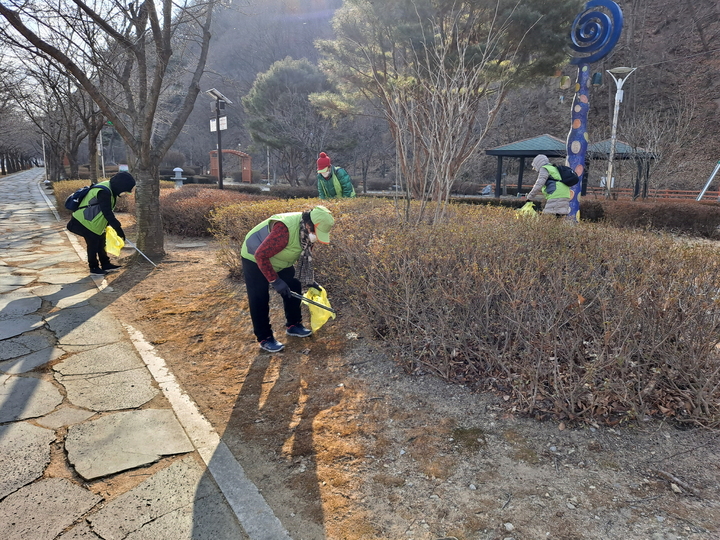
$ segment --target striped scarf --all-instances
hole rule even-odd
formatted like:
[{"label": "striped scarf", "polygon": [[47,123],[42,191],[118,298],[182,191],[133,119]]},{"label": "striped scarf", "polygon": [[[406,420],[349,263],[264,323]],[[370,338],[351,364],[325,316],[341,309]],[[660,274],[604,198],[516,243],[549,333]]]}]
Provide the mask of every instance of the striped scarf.
[{"label": "striped scarf", "polygon": [[309,285],[314,283],[314,273],[312,261],[312,252],[313,244],[310,240],[308,231],[304,223],[301,223],[300,232],[300,239],[302,250],[300,257],[296,265],[296,271],[298,280],[304,285]]}]

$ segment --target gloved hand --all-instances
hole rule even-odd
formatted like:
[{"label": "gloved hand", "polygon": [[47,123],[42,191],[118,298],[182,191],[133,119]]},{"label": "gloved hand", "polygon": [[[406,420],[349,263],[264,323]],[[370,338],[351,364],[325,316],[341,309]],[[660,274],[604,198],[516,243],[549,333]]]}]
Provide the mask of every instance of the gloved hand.
[{"label": "gloved hand", "polygon": [[274,281],[270,283],[275,290],[280,295],[285,298],[291,298],[291,291],[289,287],[285,281],[279,278]]},{"label": "gloved hand", "polygon": [[117,225],[119,226],[113,226],[117,234],[120,238],[124,240],[126,239],[125,234],[121,226]]}]

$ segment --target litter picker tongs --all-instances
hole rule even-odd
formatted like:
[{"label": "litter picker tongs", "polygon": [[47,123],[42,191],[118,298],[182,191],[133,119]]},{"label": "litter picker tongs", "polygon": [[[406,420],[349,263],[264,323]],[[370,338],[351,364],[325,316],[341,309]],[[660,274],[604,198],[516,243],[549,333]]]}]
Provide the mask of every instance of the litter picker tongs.
[{"label": "litter picker tongs", "polygon": [[316,306],[326,310],[334,314],[336,314],[335,310],[329,307],[315,301],[309,299],[297,293],[291,291],[291,295],[296,298],[308,303]]},{"label": "litter picker tongs", "polygon": [[149,262],[155,267],[157,267],[157,265],[145,255],[142,251],[138,249],[136,245],[130,241],[126,239],[125,242],[127,244],[132,248],[133,248]]}]

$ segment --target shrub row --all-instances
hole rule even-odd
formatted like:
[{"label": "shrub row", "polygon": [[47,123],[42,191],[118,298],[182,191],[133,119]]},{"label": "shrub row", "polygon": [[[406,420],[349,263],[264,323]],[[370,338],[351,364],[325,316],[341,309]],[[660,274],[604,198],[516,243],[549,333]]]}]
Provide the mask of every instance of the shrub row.
[{"label": "shrub row", "polygon": [[[597,223],[601,222],[618,227],[645,230],[659,230],[708,238],[720,238],[720,204],[716,202],[679,201],[627,201],[582,199],[580,205],[581,220]],[[464,203],[488,206],[498,206],[515,209],[525,204],[525,199],[513,199],[477,198],[479,199],[463,200]]]},{"label": "shrub row", "polygon": [[[574,226],[552,218],[518,219],[506,208],[452,205],[445,224],[407,223],[399,218],[391,200],[359,199],[328,204],[336,218],[332,244],[316,250],[317,279],[327,285],[331,296],[351,301],[357,328],[369,328],[409,373],[430,373],[478,389],[494,388],[507,396],[517,410],[531,415],[614,423],[656,415],[687,423],[720,426],[720,260],[716,249],[689,245],[669,236],[586,223]],[[235,205],[216,210],[212,221],[224,245],[222,260],[236,277],[240,274],[240,245],[248,229],[275,212],[307,209],[318,201],[293,201],[292,206],[280,201]]]},{"label": "shrub row", "polygon": [[[602,222],[618,227],[647,230],[659,230],[708,238],[720,238],[720,204],[713,202],[679,201],[645,201],[581,200],[580,214],[583,221]],[[317,187],[279,185],[271,186],[269,193],[262,191],[262,186],[250,184],[246,185],[228,186],[223,190],[203,185],[203,196],[197,197],[199,186],[190,184],[177,191],[184,194],[167,198],[167,204],[183,201],[181,205],[163,209],[163,216],[167,223],[167,232],[178,234],[189,234],[193,231],[200,231],[199,236],[207,236],[208,219],[206,213],[215,208],[242,199],[234,199],[227,193],[242,193],[263,198],[271,197],[284,200],[313,198],[317,196]],[[525,200],[514,199],[479,198],[462,202],[487,206],[498,206],[515,209],[523,205]],[[62,201],[77,188],[87,184],[85,180],[60,181],[54,184],[57,200]],[[134,211],[132,197],[121,197],[117,207],[117,211]],[[174,182],[162,181],[161,189],[174,187]],[[192,223],[184,224],[180,222],[185,214]],[[217,203],[209,201],[213,194],[217,194]]]},{"label": "shrub row", "polygon": [[[266,198],[258,195],[250,195],[231,190],[210,189],[197,185],[186,186],[178,190],[174,189],[174,182],[160,182],[160,204],[164,231],[171,234],[200,237],[211,236],[209,218],[210,214],[215,208],[245,201],[258,200]],[[63,206],[65,199],[76,190],[88,184],[86,180],[70,180],[52,183],[58,207],[69,219],[69,213]],[[135,213],[135,199],[133,195],[124,194],[117,201],[115,211]]]},{"label": "shrub row", "polygon": [[660,202],[646,201],[601,201],[602,213],[598,218],[609,224],[620,227],[650,230],[664,230],[670,232],[676,232],[709,238],[720,238],[720,204],[712,202],[682,201],[664,201]]},{"label": "shrub row", "polygon": [[[261,199],[264,197],[254,195],[250,195],[229,190],[222,190],[195,185],[185,186],[181,189],[160,189],[160,208],[165,232],[183,236],[206,237],[212,235],[209,218],[214,209],[229,205]],[[134,199],[129,206],[130,212],[134,211]]]},{"label": "shrub row", "polygon": [[[70,216],[70,212],[64,208],[64,202],[68,196],[83,187],[89,185],[89,181],[82,179],[76,179],[72,180],[65,180],[53,182],[52,186],[57,205],[58,210],[64,215]],[[134,195],[123,194],[116,202],[115,210],[118,212],[130,212],[134,213]],[[170,182],[161,181],[160,186],[161,190],[174,188],[174,183]],[[109,180],[109,178],[100,178],[99,181]]]},{"label": "shrub row", "polygon": [[[666,234],[633,231],[606,223],[648,228],[674,223],[698,222],[697,231],[712,237],[717,215],[716,205],[607,202],[583,203],[607,224],[582,223],[574,227],[555,219],[517,220],[512,209],[495,206],[451,205],[446,224],[406,223],[391,199],[360,198],[325,203],[337,218],[332,244],[317,250],[318,279],[328,286],[332,296],[350,301],[359,327],[368,327],[410,373],[433,372],[449,380],[479,388],[493,388],[506,394],[520,412],[579,420],[603,420],[609,423],[656,415],[713,426],[720,424],[720,299],[717,250],[680,243]],[[224,190],[190,187],[161,190],[161,209],[167,232],[202,237],[212,228],[222,241],[221,260],[235,277],[241,277],[240,245],[248,229],[275,213],[308,209],[320,202],[317,198],[282,200]],[[86,181],[55,182],[55,194],[59,204]],[[123,197],[119,201],[133,211],[134,197]],[[682,219],[670,216],[676,207],[685,208]]]}]

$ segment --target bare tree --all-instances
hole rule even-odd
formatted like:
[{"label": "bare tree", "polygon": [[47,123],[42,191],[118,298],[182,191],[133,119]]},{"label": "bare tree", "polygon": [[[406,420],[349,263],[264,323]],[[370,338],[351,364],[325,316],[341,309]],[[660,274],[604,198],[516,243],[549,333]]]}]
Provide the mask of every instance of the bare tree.
[{"label": "bare tree", "polygon": [[32,57],[27,60],[2,81],[2,85],[13,98],[17,105],[37,127],[38,131],[47,137],[51,149],[58,152],[57,156],[53,155],[50,161],[58,166],[50,175],[53,181],[61,178],[60,169],[65,158],[69,163],[69,178],[79,178],[79,153],[82,143],[89,137],[91,141],[89,152],[91,167],[91,178],[94,183],[97,179],[92,174],[97,152],[93,142],[98,130],[92,125],[102,120],[97,118],[97,108],[87,94],[62,72],[57,70],[53,64],[40,57]]},{"label": "bare tree", "polygon": [[427,201],[438,201],[433,219],[438,220],[444,215],[451,188],[463,164],[478,146],[492,123],[509,88],[529,83],[564,61],[562,48],[575,2],[562,0],[550,3],[527,0],[521,3],[510,1],[439,3],[428,0],[375,2],[359,0],[345,5],[335,14],[334,25],[337,37],[334,41],[320,41],[318,45],[324,56],[323,67],[338,81],[346,96],[354,95],[379,104],[388,121],[396,147],[397,177],[406,189],[405,214],[409,217],[409,201],[412,196],[424,201],[417,219],[422,219]]},{"label": "bare tree", "polygon": [[[442,203],[435,206],[434,222],[443,217],[457,173],[463,164],[483,140],[507,91],[507,78],[490,81],[485,77],[485,70],[490,60],[489,56],[477,62],[469,57],[470,41],[456,34],[443,39],[435,38],[422,49],[423,58],[411,63],[413,75],[390,86],[385,98],[391,129],[394,133],[398,168],[397,177],[405,180],[406,192],[420,198],[423,211],[429,199]],[[432,71],[425,72],[425,66],[434,66]],[[435,36],[440,35],[440,29],[436,28]]]},{"label": "bare tree", "polygon": [[12,104],[0,96],[0,174],[6,174],[16,172],[29,166],[33,157],[37,155],[34,144],[37,139],[37,134],[32,125]]},{"label": "bare tree", "polygon": [[[0,38],[17,49],[53,61],[80,85],[98,106],[103,115],[110,120],[132,154],[131,169],[137,180],[136,215],[138,226],[138,244],[146,253],[158,256],[164,255],[163,229],[159,207],[159,164],[183,127],[199,92],[210,40],[210,27],[215,0],[203,2],[144,1],[125,4],[110,2],[87,3],[82,0],[60,0],[54,4],[45,4],[42,10],[21,0],[10,0],[0,4],[0,13],[6,22],[0,29]],[[167,115],[158,115],[162,106]]]},{"label": "bare tree", "polygon": [[[675,188],[680,184],[670,171],[677,171],[676,164],[678,157],[682,155],[699,140],[700,135],[694,128],[694,120],[696,108],[695,99],[680,96],[660,113],[656,111],[646,111],[636,114],[627,120],[623,128],[623,137],[636,151],[635,161],[649,159],[649,166],[651,182],[645,187],[649,190]],[[665,175],[659,175],[658,171],[665,171]]]}]

